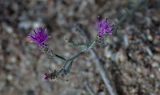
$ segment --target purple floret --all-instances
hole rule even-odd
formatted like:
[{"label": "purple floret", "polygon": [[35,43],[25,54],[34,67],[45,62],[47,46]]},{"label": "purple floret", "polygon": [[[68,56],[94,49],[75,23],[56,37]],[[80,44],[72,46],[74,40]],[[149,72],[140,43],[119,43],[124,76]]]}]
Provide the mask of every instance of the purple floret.
[{"label": "purple floret", "polygon": [[35,29],[33,34],[30,34],[29,36],[33,42],[34,42],[39,46],[44,46],[48,40],[48,38],[47,29],[42,27],[39,27]]},{"label": "purple floret", "polygon": [[105,37],[106,33],[107,34],[111,35],[112,34],[112,30],[113,28],[111,24],[108,20],[104,19],[99,19],[98,22],[98,36],[102,38]]},{"label": "purple floret", "polygon": [[44,74],[44,79],[47,80],[51,79],[50,78],[50,75],[47,73]]}]

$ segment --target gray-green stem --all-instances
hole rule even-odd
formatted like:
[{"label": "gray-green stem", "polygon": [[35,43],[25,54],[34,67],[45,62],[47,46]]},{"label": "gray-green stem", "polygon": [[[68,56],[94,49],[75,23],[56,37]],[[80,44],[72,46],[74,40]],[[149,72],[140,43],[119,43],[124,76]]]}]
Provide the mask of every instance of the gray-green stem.
[{"label": "gray-green stem", "polygon": [[[81,55],[81,54],[86,52],[87,51],[88,51],[95,46],[96,42],[95,39],[88,47],[82,50],[78,53],[72,57],[68,59],[64,59],[65,62],[63,66],[59,71],[60,74],[63,70],[67,70],[65,69],[70,67],[67,66],[72,66],[72,64],[74,60],[75,59]],[[59,57],[58,55],[57,57]],[[60,56],[60,58],[61,58],[61,57]],[[62,57],[62,59],[63,59],[63,58]]]}]

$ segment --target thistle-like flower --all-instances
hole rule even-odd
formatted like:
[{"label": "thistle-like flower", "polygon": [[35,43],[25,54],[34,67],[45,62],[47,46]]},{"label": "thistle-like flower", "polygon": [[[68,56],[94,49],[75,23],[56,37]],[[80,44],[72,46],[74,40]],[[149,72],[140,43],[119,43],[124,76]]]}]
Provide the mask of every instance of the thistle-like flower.
[{"label": "thistle-like flower", "polygon": [[48,38],[47,29],[43,27],[39,27],[33,30],[35,32],[31,34],[30,33],[29,38],[39,46],[45,46],[45,45],[48,40]]},{"label": "thistle-like flower", "polygon": [[106,35],[107,34],[112,35],[112,30],[113,28],[111,23],[106,19],[101,19],[99,16],[98,18],[98,24],[97,22],[98,26],[97,24],[98,28],[98,35],[100,38],[104,38]]},{"label": "thistle-like flower", "polygon": [[47,80],[51,79],[50,78],[50,74],[46,73],[44,75],[44,79]]},{"label": "thistle-like flower", "polygon": [[54,72],[50,73],[45,73],[43,77],[43,79],[48,80],[55,79],[57,76],[58,72],[55,70]]}]

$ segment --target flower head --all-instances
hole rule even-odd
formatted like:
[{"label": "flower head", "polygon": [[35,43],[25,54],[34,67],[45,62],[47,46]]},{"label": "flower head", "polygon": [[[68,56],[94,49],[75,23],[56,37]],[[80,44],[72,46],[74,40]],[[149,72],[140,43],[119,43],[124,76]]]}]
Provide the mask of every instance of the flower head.
[{"label": "flower head", "polygon": [[34,32],[34,34],[30,34],[29,36],[31,40],[37,44],[39,46],[44,46],[45,44],[48,40],[48,38],[47,29],[43,27],[39,27],[33,30]]},{"label": "flower head", "polygon": [[47,80],[51,79],[50,78],[50,74],[46,73],[44,75],[44,79]]},{"label": "flower head", "polygon": [[98,35],[100,38],[104,38],[106,34],[112,35],[110,34],[112,34],[112,30],[113,28],[111,23],[106,19],[104,19],[98,18],[98,24],[97,22],[98,26],[97,24],[98,28]]},{"label": "flower head", "polygon": [[49,73],[45,73],[43,77],[43,79],[48,80],[55,79],[57,76],[57,71],[56,70],[53,72]]}]

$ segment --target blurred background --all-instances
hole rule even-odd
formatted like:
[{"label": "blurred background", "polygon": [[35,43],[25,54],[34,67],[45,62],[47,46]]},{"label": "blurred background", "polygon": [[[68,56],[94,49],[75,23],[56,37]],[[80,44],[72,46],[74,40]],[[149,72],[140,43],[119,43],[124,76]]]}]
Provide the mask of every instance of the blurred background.
[{"label": "blurred background", "polygon": [[0,0],[0,95],[109,95],[101,75],[99,73],[95,64],[95,59],[91,57],[90,53],[84,54],[77,59],[72,66],[71,73],[64,77],[53,80],[47,81],[43,79],[43,74],[61,67],[63,65],[58,61],[54,61],[46,57],[35,44],[29,42],[26,38],[29,33],[37,26],[44,25],[48,29],[50,38],[48,43],[51,49],[64,56],[69,57],[78,52],[78,49],[69,46],[66,40],[73,40],[79,42],[85,42],[85,37],[80,35],[75,29],[75,24],[80,24],[91,39],[95,38],[97,33],[96,26],[97,16],[101,16],[110,20],[117,26],[117,30],[110,38],[109,36],[108,45],[104,48],[97,47],[95,48],[97,55],[101,60],[101,65],[104,67],[105,71],[108,75],[113,87],[119,95],[160,95],[160,0]]}]

